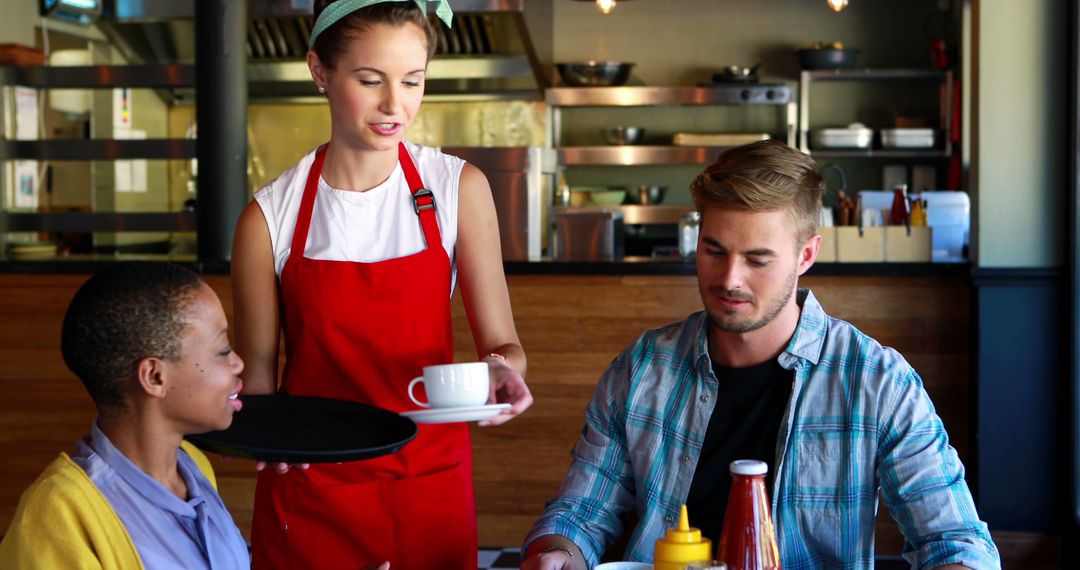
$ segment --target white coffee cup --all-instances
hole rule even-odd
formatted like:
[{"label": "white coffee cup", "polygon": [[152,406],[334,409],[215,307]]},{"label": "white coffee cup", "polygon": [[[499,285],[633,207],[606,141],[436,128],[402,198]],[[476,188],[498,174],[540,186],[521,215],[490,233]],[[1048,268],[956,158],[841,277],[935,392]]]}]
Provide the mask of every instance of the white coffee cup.
[{"label": "white coffee cup", "polygon": [[[428,366],[423,368],[423,376],[415,378],[408,384],[408,395],[413,402],[422,407],[429,408],[445,408],[481,406],[487,402],[489,395],[489,378],[488,365],[485,361]],[[413,393],[414,388],[419,382],[423,382],[428,402],[420,402]]]}]

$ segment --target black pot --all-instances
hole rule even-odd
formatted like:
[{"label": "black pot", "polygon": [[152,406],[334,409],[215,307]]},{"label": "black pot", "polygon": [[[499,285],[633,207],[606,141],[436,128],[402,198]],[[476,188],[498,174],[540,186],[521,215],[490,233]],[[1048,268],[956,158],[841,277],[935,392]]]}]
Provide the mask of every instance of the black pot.
[{"label": "black pot", "polygon": [[856,48],[823,48],[819,49],[801,49],[797,51],[798,60],[801,68],[807,70],[821,70],[854,68],[860,50]]},{"label": "black pot", "polygon": [[636,64],[625,62],[607,62],[589,61],[583,62],[555,63],[556,68],[564,83],[569,86],[582,87],[611,86],[622,86],[629,80],[631,69]]}]

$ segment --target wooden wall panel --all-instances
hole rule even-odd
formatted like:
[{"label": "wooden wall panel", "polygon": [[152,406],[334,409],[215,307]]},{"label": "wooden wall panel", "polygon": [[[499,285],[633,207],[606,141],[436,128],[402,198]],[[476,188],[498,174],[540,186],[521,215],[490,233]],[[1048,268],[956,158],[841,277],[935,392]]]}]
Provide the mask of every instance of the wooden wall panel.
[{"label": "wooden wall panel", "polygon": [[[584,410],[598,378],[614,356],[646,329],[679,320],[702,307],[695,278],[680,276],[512,276],[508,278],[517,327],[529,360],[528,380],[537,402],[524,416],[496,428],[472,428],[481,545],[513,546],[519,544],[547,499],[553,495],[569,463],[569,451],[581,430]],[[59,328],[65,306],[85,276],[54,275],[44,276],[0,275],[0,460],[0,529],[7,528],[20,493],[58,452],[72,449],[74,441],[87,431],[94,407],[79,383],[64,367],[59,354]],[[970,388],[969,288],[964,279],[843,277],[807,277],[801,283],[812,288],[830,314],[848,320],[882,342],[901,351],[919,370],[961,456],[967,456]],[[213,459],[221,492],[245,536],[249,531],[255,472],[252,462]],[[454,299],[456,359],[476,359],[461,300]],[[884,515],[879,538],[883,553],[899,548],[894,524]],[[227,276],[207,276],[230,315],[231,298]]]}]

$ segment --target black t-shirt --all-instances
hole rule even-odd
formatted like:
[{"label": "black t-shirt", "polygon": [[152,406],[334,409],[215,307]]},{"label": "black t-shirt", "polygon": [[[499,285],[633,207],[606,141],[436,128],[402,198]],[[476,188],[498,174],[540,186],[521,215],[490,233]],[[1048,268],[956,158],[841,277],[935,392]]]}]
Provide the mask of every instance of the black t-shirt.
[{"label": "black t-shirt", "polygon": [[686,502],[692,526],[700,528],[703,536],[718,543],[721,531],[731,485],[730,462],[737,459],[755,459],[767,462],[769,469],[766,481],[771,496],[777,440],[783,415],[790,397],[794,373],[781,367],[775,359],[746,368],[728,368],[713,363],[713,370],[720,383],[715,406],[709,421],[701,453]]}]

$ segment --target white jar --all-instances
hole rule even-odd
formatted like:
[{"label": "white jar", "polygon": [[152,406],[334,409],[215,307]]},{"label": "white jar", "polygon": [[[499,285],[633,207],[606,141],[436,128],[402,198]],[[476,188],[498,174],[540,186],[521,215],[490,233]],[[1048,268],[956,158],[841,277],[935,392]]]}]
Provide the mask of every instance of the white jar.
[{"label": "white jar", "polygon": [[684,214],[680,217],[678,227],[679,249],[680,254],[684,257],[692,257],[696,254],[699,230],[701,219],[700,213],[696,211],[692,211]]}]

